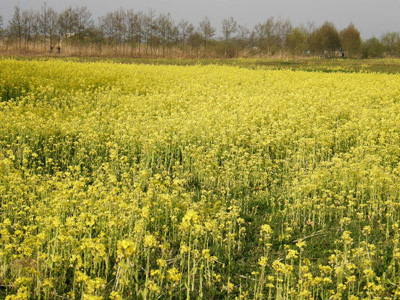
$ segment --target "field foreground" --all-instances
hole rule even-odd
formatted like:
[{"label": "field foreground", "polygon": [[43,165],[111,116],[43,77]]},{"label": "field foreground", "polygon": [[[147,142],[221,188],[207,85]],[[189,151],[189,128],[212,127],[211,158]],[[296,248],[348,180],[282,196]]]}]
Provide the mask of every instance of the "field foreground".
[{"label": "field foreground", "polygon": [[0,67],[0,298],[17,299],[350,299],[398,299],[400,295],[400,74],[328,73],[281,70],[253,70],[230,66],[165,66],[49,61],[21,61],[2,59]]}]

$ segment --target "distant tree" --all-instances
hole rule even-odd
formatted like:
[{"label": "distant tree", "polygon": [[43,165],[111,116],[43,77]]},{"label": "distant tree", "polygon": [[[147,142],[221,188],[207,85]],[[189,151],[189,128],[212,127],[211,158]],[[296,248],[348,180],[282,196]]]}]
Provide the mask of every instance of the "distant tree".
[{"label": "distant tree", "polygon": [[335,27],[333,23],[325,22],[324,24],[312,33],[310,37],[312,50],[316,51],[321,53],[325,51],[331,52],[331,53],[337,50],[341,47],[339,34]]},{"label": "distant tree", "polygon": [[314,53],[318,53],[323,51],[322,46],[320,45],[318,36],[316,30],[315,30],[309,34],[307,38],[308,50]]},{"label": "distant tree", "polygon": [[253,32],[253,38],[257,47],[259,51],[259,55],[261,58],[262,52],[266,50],[268,54],[271,54],[271,47],[274,41],[274,35],[275,25],[274,18],[270,17],[263,23],[259,23],[255,25]]},{"label": "distant tree", "polygon": [[98,18],[98,21],[93,32],[94,33],[94,37],[93,40],[97,45],[100,52],[101,53],[102,53],[103,47],[106,43],[105,30],[105,20],[104,16],[102,16]]},{"label": "distant tree", "polygon": [[114,40],[115,40],[117,44],[124,45],[126,40],[127,31],[126,20],[126,12],[125,10],[121,8],[121,9],[114,11],[113,15],[113,19],[112,19],[115,31],[114,32]]},{"label": "distant tree", "polygon": [[340,33],[340,40],[342,48],[343,51],[347,52],[349,57],[351,57],[354,55],[358,53],[361,47],[361,38],[360,33],[355,27],[352,23],[347,28],[343,29]]},{"label": "distant tree", "polygon": [[293,31],[293,27],[290,21],[288,20],[279,19],[275,22],[274,27],[274,43],[276,47],[276,48],[281,50],[286,46],[286,42],[287,38],[292,31]]},{"label": "distant tree", "polygon": [[18,48],[21,48],[21,46],[23,35],[23,29],[22,14],[19,5],[14,6],[14,12],[12,17],[9,22],[8,28],[7,30],[10,37],[12,39],[17,41]]},{"label": "distant tree", "polygon": [[307,48],[307,35],[305,31],[301,28],[297,27],[293,29],[293,31],[287,36],[286,40],[286,44],[289,50],[295,55],[296,55],[300,52],[304,52]]},{"label": "distant tree", "polygon": [[[179,22],[178,27],[179,33],[179,37],[181,45],[182,53],[185,53],[185,47],[188,42],[188,38],[189,34],[188,30],[190,25],[192,25],[186,20],[183,19]],[[194,26],[190,27],[193,28],[193,27]]]},{"label": "distant tree", "polygon": [[208,44],[215,34],[216,29],[212,26],[210,21],[208,17],[206,15],[201,22],[199,24],[199,32],[202,38],[204,46],[204,55],[206,54],[207,46]]},{"label": "distant tree", "polygon": [[231,35],[237,31],[237,23],[232,16],[228,18],[223,20],[222,23],[222,31],[224,38],[224,54],[225,58],[227,57],[227,53],[228,45],[230,41]]},{"label": "distant tree", "polygon": [[23,11],[22,14],[21,18],[22,28],[22,35],[24,43],[25,48],[27,48],[29,43],[29,42],[33,41],[34,45],[35,45],[36,40],[38,37],[39,29],[38,31],[39,23],[39,18],[38,14],[31,10],[27,11]]},{"label": "distant tree", "polygon": [[0,14],[0,39],[2,39],[4,33],[3,24],[3,18]]},{"label": "distant tree", "polygon": [[41,8],[41,10],[39,16],[39,31],[41,35],[43,38],[43,47],[46,49],[47,40],[49,39],[50,23],[50,10],[47,6],[47,4],[45,1]]},{"label": "distant tree", "polygon": [[264,24],[264,28],[266,35],[266,43],[268,56],[269,55],[273,54],[272,53],[271,49],[273,44],[276,39],[275,33],[276,31],[276,25],[273,17],[270,17]]},{"label": "distant tree", "polygon": [[51,46],[59,31],[58,24],[59,26],[59,16],[57,12],[52,8],[47,6],[46,1],[42,6],[40,11],[37,15],[38,23],[38,30],[43,40],[43,46],[46,50],[48,42]]},{"label": "distant tree", "polygon": [[400,33],[394,32],[385,33],[380,40],[373,38],[362,43],[359,31],[351,24],[339,33],[333,23],[327,22],[317,28],[313,22],[294,28],[289,20],[269,18],[263,22],[257,23],[251,31],[244,26],[238,25],[234,18],[230,17],[223,20],[221,26],[222,31],[219,37],[215,39],[216,31],[206,15],[196,27],[183,19],[177,24],[170,14],[161,14],[157,17],[154,10],[150,10],[146,13],[139,11],[119,9],[100,17],[96,23],[93,21],[91,12],[85,6],[74,8],[70,7],[58,13],[45,2],[38,11],[21,11],[20,6],[15,5],[13,14],[5,31],[3,27],[3,19],[0,15],[0,38],[5,36],[19,48],[23,45],[35,49],[36,45],[42,45],[43,49],[62,41],[64,46],[91,43],[98,46],[101,53],[104,44],[122,46],[122,53],[129,49],[131,55],[144,52],[141,48],[145,44],[145,53],[152,56],[155,49],[164,56],[174,50],[175,54],[186,55],[199,54],[200,49],[204,50],[203,57],[209,50],[211,41],[217,55],[230,57],[240,53],[244,55],[250,50],[254,55],[273,54],[277,51],[288,50],[295,55],[310,50],[315,53],[331,54],[338,50],[342,50],[350,57],[362,52],[363,57],[379,57],[384,55],[400,56]]},{"label": "distant tree", "polygon": [[300,25],[301,30],[303,30],[307,35],[308,36],[313,32],[316,30],[316,25],[314,21],[312,21],[308,20],[306,24],[301,26]]},{"label": "distant tree", "polygon": [[187,32],[187,44],[189,48],[189,54],[192,54],[193,51],[196,51],[196,56],[198,53],[199,48],[202,44],[202,38],[199,32],[195,30],[195,26],[194,25],[190,23],[187,28],[186,30]]},{"label": "distant tree", "polygon": [[94,22],[92,18],[92,14],[89,9],[85,6],[81,6],[83,7],[76,8],[75,10],[77,30],[76,33],[76,37],[81,41],[82,41],[90,35],[91,31],[93,31],[94,27]]},{"label": "distant tree", "polygon": [[144,32],[146,40],[146,51],[147,53],[150,48],[150,55],[154,54],[153,53],[153,49],[154,45],[158,43],[156,33],[157,29],[157,25],[155,11],[156,10],[150,9],[146,15],[144,21]]},{"label": "distant tree", "polygon": [[126,12],[122,9],[120,9],[112,12],[108,12],[104,17],[100,17],[100,21],[101,25],[104,35],[112,45],[122,45],[126,38],[127,29],[126,22]]},{"label": "distant tree", "polygon": [[105,16],[100,16],[98,20],[98,28],[101,33],[101,37],[102,43],[106,43],[108,42],[110,43],[115,34],[115,32],[114,34],[115,28],[112,19],[112,14],[113,13],[109,12],[104,15]]},{"label": "distant tree", "polygon": [[242,51],[249,47],[250,43],[251,32],[247,27],[242,25],[238,25],[237,34],[235,38],[235,42],[239,51]]},{"label": "distant tree", "polygon": [[[87,37],[94,36],[95,30],[94,22],[92,19],[92,15],[86,6],[74,8],[70,7],[62,11],[58,16],[58,23],[55,22],[55,20],[57,13],[51,10],[48,12],[49,18],[49,26],[51,33],[51,37],[53,32],[58,32],[59,36],[66,40],[66,44],[70,44],[78,42],[83,43]],[[98,31],[96,34],[98,38]]]},{"label": "distant tree", "polygon": [[74,36],[77,34],[78,30],[78,18],[77,11],[71,7],[69,7],[61,12],[59,15],[58,24],[58,33],[61,38],[62,39],[66,40],[65,46],[66,45],[71,45]]},{"label": "distant tree", "polygon": [[259,55],[260,59],[261,58],[263,50],[263,48],[266,38],[265,32],[262,23],[259,23],[255,25],[252,33],[252,40],[254,41],[255,49],[258,49]]},{"label": "distant tree", "polygon": [[362,45],[362,58],[375,58],[382,57],[384,52],[384,48],[381,42],[377,38],[373,37],[365,41]]},{"label": "distant tree", "polygon": [[141,12],[135,12],[131,9],[129,10],[128,10],[126,15],[127,37],[128,40],[131,45],[131,55],[133,54],[133,50],[136,46],[137,47],[139,54],[140,52],[143,35],[144,21],[145,15]]},{"label": "distant tree", "polygon": [[54,9],[50,8],[48,10],[48,16],[49,34],[50,44],[52,45],[58,41],[59,41],[59,35],[58,37],[59,27],[58,29],[59,23],[59,15]]},{"label": "distant tree", "polygon": [[36,48],[36,46],[41,40],[42,39],[40,31],[40,13],[37,11],[31,11],[31,17],[30,15],[31,21],[31,35],[33,46],[33,48]]},{"label": "distant tree", "polygon": [[174,23],[173,19],[172,19],[170,14],[169,13],[167,14],[160,14],[156,21],[157,23],[157,27],[159,35],[159,39],[162,46],[162,55],[164,58],[165,54],[165,50],[168,45],[173,42],[174,39],[176,34],[177,28]]},{"label": "distant tree", "polygon": [[175,24],[175,22],[172,18],[172,27],[170,31],[169,30],[169,35],[167,45],[171,50],[172,48],[176,51],[174,52],[177,53],[179,42],[180,44],[179,28],[177,24]]},{"label": "distant tree", "polygon": [[383,47],[384,51],[388,54],[392,56],[399,55],[400,53],[400,33],[394,32],[389,32],[382,36],[381,40]]},{"label": "distant tree", "polygon": [[194,51],[196,56],[199,56],[199,49],[204,42],[203,37],[200,33],[201,32],[196,31],[193,26],[189,25],[189,30],[188,43],[190,51],[189,53],[192,54]]}]

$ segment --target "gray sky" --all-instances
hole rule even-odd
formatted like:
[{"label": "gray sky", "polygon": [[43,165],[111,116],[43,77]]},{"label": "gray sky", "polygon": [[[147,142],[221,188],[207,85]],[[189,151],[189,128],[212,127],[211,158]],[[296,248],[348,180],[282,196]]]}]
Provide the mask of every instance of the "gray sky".
[{"label": "gray sky", "polygon": [[[47,5],[59,11],[71,6],[87,6],[92,13],[94,20],[107,12],[122,8],[140,10],[145,12],[149,9],[155,9],[156,13],[170,13],[175,21],[185,19],[197,26],[200,20],[207,15],[215,27],[219,29],[221,21],[225,18],[232,16],[237,20],[239,24],[246,25],[251,29],[256,23],[264,21],[271,16],[289,19],[295,26],[308,21],[314,21],[317,27],[327,20],[333,22],[339,31],[352,22],[356,25],[364,39],[374,36],[378,37],[387,32],[393,31],[400,32],[400,0],[111,0],[47,0]],[[5,21],[3,25],[7,25],[9,19],[12,15],[14,6],[19,3],[22,10],[31,9],[38,10],[42,5],[44,0],[0,0],[0,13]]]}]

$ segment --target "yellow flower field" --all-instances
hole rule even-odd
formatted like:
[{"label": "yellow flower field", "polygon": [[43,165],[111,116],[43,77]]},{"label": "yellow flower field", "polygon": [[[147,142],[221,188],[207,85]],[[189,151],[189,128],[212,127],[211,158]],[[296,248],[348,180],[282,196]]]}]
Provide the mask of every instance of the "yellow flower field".
[{"label": "yellow flower field", "polygon": [[1,59],[0,68],[0,299],[333,299],[400,299],[400,75],[377,73],[331,73],[256,69],[222,66],[163,66],[51,61],[23,61]]}]

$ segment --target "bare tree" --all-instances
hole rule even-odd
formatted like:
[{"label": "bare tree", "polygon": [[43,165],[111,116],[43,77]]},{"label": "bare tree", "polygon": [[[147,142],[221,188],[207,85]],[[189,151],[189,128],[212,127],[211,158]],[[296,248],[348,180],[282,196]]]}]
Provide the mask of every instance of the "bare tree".
[{"label": "bare tree", "polygon": [[38,20],[39,32],[43,39],[43,45],[46,50],[47,46],[48,41],[51,46],[53,41],[55,37],[58,30],[57,26],[59,25],[59,17],[57,12],[52,8],[47,6],[47,5],[46,1],[42,6],[39,14],[38,15]]},{"label": "bare tree", "polygon": [[268,54],[270,54],[271,46],[273,42],[274,38],[274,30],[275,26],[274,19],[275,18],[271,17],[265,22],[256,24],[253,31],[253,35],[254,39],[256,42],[259,52],[259,56],[261,57],[263,51],[266,50]]},{"label": "bare tree", "polygon": [[259,23],[255,25],[252,33],[252,39],[254,40],[256,47],[255,45],[255,49],[258,49],[259,53],[259,57],[261,58],[262,54],[263,46],[265,42],[266,38],[264,29],[263,28],[263,24],[261,23]]},{"label": "bare tree", "polygon": [[[37,43],[39,43],[41,39],[40,28],[40,13],[36,11],[35,11],[31,17],[32,19],[32,24],[31,22],[32,30],[32,35],[33,47],[35,50]],[[58,21],[57,19],[57,23],[58,25]]]},{"label": "bare tree", "polygon": [[286,40],[289,35],[293,30],[292,23],[288,20],[279,19],[275,22],[274,31],[274,42],[277,48],[281,50],[282,51],[286,45]]},{"label": "bare tree", "polygon": [[274,18],[272,17],[270,17],[264,24],[263,28],[265,32],[266,40],[267,51],[268,55],[271,55],[271,47],[273,43],[275,38],[274,34],[275,28]]},{"label": "bare tree", "polygon": [[121,45],[125,42],[126,38],[127,29],[126,22],[126,12],[122,9],[113,12],[109,12],[104,16],[100,18],[100,23],[102,24],[102,28],[104,35],[109,41],[113,45]]},{"label": "bare tree", "polygon": [[84,7],[76,8],[75,10],[76,22],[77,30],[76,34],[79,40],[82,41],[88,36],[90,31],[93,30],[94,26],[94,22],[92,18],[92,14],[85,5]]},{"label": "bare tree", "polygon": [[309,21],[311,20],[307,21],[306,25],[304,25],[305,31],[307,35],[309,35],[316,30],[316,25],[314,21]]},{"label": "bare tree", "polygon": [[9,22],[8,28],[8,32],[11,38],[16,40],[19,50],[21,46],[23,35],[23,29],[22,14],[19,5],[14,6],[14,12],[13,16]]},{"label": "bare tree", "polygon": [[210,21],[208,17],[206,15],[201,22],[199,24],[199,30],[200,34],[202,37],[204,45],[204,55],[206,54],[207,46],[209,42],[215,34],[215,28],[213,27],[212,26]]},{"label": "bare tree", "polygon": [[153,48],[157,41],[156,40],[156,35],[157,25],[155,15],[155,10],[151,9],[150,9],[146,15],[145,18],[144,22],[145,26],[144,31],[146,39],[146,52],[147,54],[149,49],[150,49],[150,53],[152,56],[153,52]]},{"label": "bare tree", "polygon": [[236,38],[235,38],[238,49],[243,51],[244,50],[249,47],[250,42],[251,32],[247,27],[242,25],[238,25],[238,28]]},{"label": "bare tree", "polygon": [[[178,25],[180,38],[181,46],[183,55],[185,52],[185,47],[187,43],[188,37],[189,36],[188,31],[190,24],[188,21],[182,19],[179,23]],[[193,26],[192,27],[193,29]]]},{"label": "bare tree", "polygon": [[45,50],[49,34],[49,26],[50,28],[49,21],[49,10],[45,1],[41,8],[40,16],[39,21],[39,26],[40,34],[42,35],[43,39],[43,46]]},{"label": "bare tree", "polygon": [[198,53],[198,49],[201,45],[202,44],[202,40],[201,36],[199,32],[195,30],[195,28],[193,24],[189,24],[186,30],[187,32],[187,43],[189,47],[189,55],[191,55],[194,49],[196,49],[196,53]]},{"label": "bare tree", "polygon": [[174,20],[172,18],[172,26],[170,31],[169,32],[168,40],[168,44],[167,44],[170,49],[175,49],[175,53],[177,53],[180,37],[179,36],[179,29],[178,25],[176,25]]},{"label": "bare tree", "polygon": [[227,57],[227,53],[228,45],[231,35],[237,31],[237,23],[232,16],[227,19],[224,19],[222,22],[222,33],[223,31],[225,45],[224,50],[224,54],[225,58]]},{"label": "bare tree", "polygon": [[3,25],[3,18],[0,14],[0,39],[4,38],[3,37],[4,32]]},{"label": "bare tree", "polygon": [[51,8],[49,8],[48,11],[48,30],[50,42],[50,45],[53,45],[56,39],[56,37],[58,41],[59,39],[57,34],[58,30],[59,20],[59,16],[57,12]]},{"label": "bare tree", "polygon": [[71,7],[69,7],[60,13],[59,17],[58,30],[59,36],[66,41],[65,46],[71,45],[74,37],[77,34],[78,30],[78,18],[77,11]]},{"label": "bare tree", "polygon": [[105,26],[106,26],[104,17],[99,17],[98,20],[97,26],[95,27],[96,37],[96,41],[97,41],[100,53],[102,53],[103,47],[106,42],[105,41]]},{"label": "bare tree", "polygon": [[23,11],[22,14],[22,34],[24,42],[24,47],[28,49],[29,42],[33,40],[33,37],[36,32],[38,25],[37,21],[38,21],[37,15],[36,15],[34,11],[30,10],[28,11]]},{"label": "bare tree", "polygon": [[109,12],[104,16],[99,17],[99,28],[102,33],[102,34],[108,41],[112,43],[114,42],[113,40],[116,34],[115,31],[116,31],[113,18],[113,13],[111,12]]},{"label": "bare tree", "polygon": [[126,36],[127,32],[126,19],[126,14],[125,10],[121,9],[120,9],[114,12],[114,20],[115,36],[115,40],[118,42],[116,43],[125,46]]},{"label": "bare tree", "polygon": [[160,14],[156,21],[157,23],[157,30],[159,35],[159,39],[162,46],[162,55],[164,58],[165,54],[165,49],[168,44],[173,40],[175,27],[173,19],[172,19],[170,14]]},{"label": "bare tree", "polygon": [[135,11],[131,9],[127,11],[126,16],[126,21],[127,39],[129,42],[131,46],[131,55],[133,55],[133,52],[136,46],[138,48],[138,52],[140,55],[140,51],[142,42],[143,35],[144,21],[145,15],[141,12],[135,12]]}]

